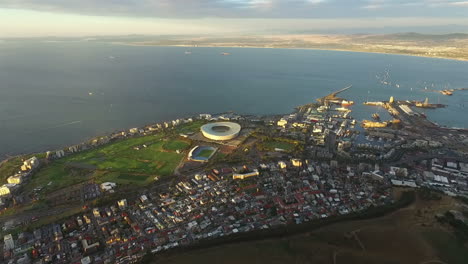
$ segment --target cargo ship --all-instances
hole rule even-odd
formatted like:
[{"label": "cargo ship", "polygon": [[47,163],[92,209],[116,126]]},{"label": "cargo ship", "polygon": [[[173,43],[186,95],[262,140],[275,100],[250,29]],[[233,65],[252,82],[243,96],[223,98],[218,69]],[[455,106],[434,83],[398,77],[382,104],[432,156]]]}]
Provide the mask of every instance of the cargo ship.
[{"label": "cargo ship", "polygon": [[342,106],[350,106],[354,104],[354,102],[352,101],[343,100],[341,103]]},{"label": "cargo ship", "polygon": [[449,90],[442,90],[440,93],[444,95],[449,95],[449,96],[453,95],[453,91]]},{"label": "cargo ship", "polygon": [[384,106],[384,102],[371,102],[367,101],[363,103],[364,105],[375,106]]},{"label": "cargo ship", "polygon": [[352,111],[347,108],[339,107],[340,108],[335,108],[334,110],[342,112],[350,112]]},{"label": "cargo ship", "polygon": [[431,108],[429,109],[442,108],[447,106],[443,104],[433,104],[429,103],[429,99],[427,97],[424,102],[415,101],[411,101],[412,104],[414,104],[414,106],[421,108]]},{"label": "cargo ship", "polygon": [[362,127],[365,128],[383,128],[387,127],[391,125],[398,125],[402,122],[401,121],[397,119],[392,119],[394,120],[381,122],[376,122],[367,120],[363,120],[361,124]]},{"label": "cargo ship", "polygon": [[361,124],[362,127],[367,128],[383,128],[388,126],[389,124],[389,122],[376,122],[367,120],[363,120]]}]

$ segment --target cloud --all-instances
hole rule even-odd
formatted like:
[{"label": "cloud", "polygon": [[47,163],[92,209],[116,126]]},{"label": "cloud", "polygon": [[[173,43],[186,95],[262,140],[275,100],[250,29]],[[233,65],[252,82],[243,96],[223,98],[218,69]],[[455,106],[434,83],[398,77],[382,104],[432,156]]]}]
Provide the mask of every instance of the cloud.
[{"label": "cloud", "polygon": [[302,19],[250,18],[241,19],[235,18],[194,18],[174,19],[117,17],[113,16],[88,16],[39,11],[12,10],[0,10],[0,16],[3,20],[0,24],[0,38],[39,36],[83,36],[139,34],[146,35],[202,35],[217,34],[225,36],[243,34],[283,34],[290,33],[294,34],[321,33],[384,33],[407,31],[416,31],[413,29],[425,29],[425,33],[433,33],[435,28],[442,27],[450,33],[453,28],[452,24],[468,28],[468,17],[454,17],[448,18],[426,17],[380,17],[358,18],[308,18]]},{"label": "cloud", "polygon": [[[337,28],[336,21],[340,24],[342,28],[370,28],[374,26],[377,18],[385,20],[387,27],[391,27],[393,22],[402,19],[408,22],[407,26],[421,26],[418,21],[425,21],[438,22],[427,24],[437,26],[447,26],[454,24],[453,19],[467,20],[468,1],[456,0],[0,0],[0,11],[4,11],[1,17],[0,29],[7,29],[13,34],[20,24],[23,28],[33,31],[42,20],[46,20],[53,15],[64,15],[55,18],[55,23],[61,23],[66,20],[82,21],[78,16],[87,17],[90,27],[102,21],[113,21],[118,18],[118,25],[124,27],[127,22],[134,32],[153,32],[149,26],[143,31],[136,25],[141,22],[158,28],[155,34],[164,34],[171,31],[162,27],[170,27],[170,22],[162,19],[173,20],[173,31],[185,32],[184,27],[194,26],[189,32],[218,32],[229,31],[242,32],[258,30],[273,32],[289,30],[297,32],[315,30],[317,21],[321,21],[318,27],[322,30],[329,28]],[[7,20],[4,14],[12,14],[19,11],[27,11],[41,13],[33,16],[20,19],[10,16]],[[54,22],[36,30],[40,33],[41,29],[54,28]],[[365,20],[367,24],[360,23]],[[414,20],[408,20],[409,16]]]},{"label": "cloud", "polygon": [[[456,9],[468,7],[468,1],[454,0],[0,0],[0,8],[7,8],[77,14],[88,15],[147,17],[174,18],[202,18],[211,17],[234,18],[319,18],[377,16],[406,16],[410,14],[417,16],[431,15],[442,16],[452,16],[448,11],[452,10],[456,15],[462,11]],[[445,13],[439,14],[434,11],[435,7],[443,7],[448,9]]]},{"label": "cloud", "polygon": [[450,5],[455,6],[461,6],[468,7],[468,1],[456,1],[458,2],[453,2],[449,3]]},{"label": "cloud", "polygon": [[411,1],[397,0],[366,0],[364,4],[360,7],[363,9],[387,9],[410,8],[412,7],[422,9],[428,8],[429,9],[444,7],[468,7],[468,1],[448,0],[415,0]]},{"label": "cloud", "polygon": [[94,15],[116,15],[158,17],[288,17],[293,18],[297,16],[302,16],[308,12],[313,10],[318,6],[333,2],[339,2],[343,0],[0,0],[0,8],[8,8],[55,12],[64,12]]}]

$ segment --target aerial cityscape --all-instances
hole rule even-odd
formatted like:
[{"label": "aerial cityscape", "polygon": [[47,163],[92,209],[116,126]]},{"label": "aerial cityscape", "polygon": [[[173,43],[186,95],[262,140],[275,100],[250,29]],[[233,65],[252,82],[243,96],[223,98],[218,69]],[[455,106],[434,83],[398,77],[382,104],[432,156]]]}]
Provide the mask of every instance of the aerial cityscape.
[{"label": "aerial cityscape", "polygon": [[18,264],[67,263],[345,263],[438,263],[451,264],[466,263],[468,256],[468,122],[466,107],[468,100],[468,3],[463,1],[411,1],[375,0],[343,1],[322,0],[142,1],[103,2],[95,0],[62,2],[43,1],[0,1],[0,14],[7,23],[0,24],[0,245],[0,263]]}]

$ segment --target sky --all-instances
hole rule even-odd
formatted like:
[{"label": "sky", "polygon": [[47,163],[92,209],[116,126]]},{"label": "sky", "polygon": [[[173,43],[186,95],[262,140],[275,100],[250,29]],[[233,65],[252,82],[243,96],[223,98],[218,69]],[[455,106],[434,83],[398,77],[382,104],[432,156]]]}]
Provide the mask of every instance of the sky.
[{"label": "sky", "polygon": [[119,35],[138,34],[164,35],[203,34],[261,34],[304,33],[373,33],[410,32],[435,33],[468,32],[468,1],[456,0],[246,0],[0,0],[0,37],[77,36]]}]

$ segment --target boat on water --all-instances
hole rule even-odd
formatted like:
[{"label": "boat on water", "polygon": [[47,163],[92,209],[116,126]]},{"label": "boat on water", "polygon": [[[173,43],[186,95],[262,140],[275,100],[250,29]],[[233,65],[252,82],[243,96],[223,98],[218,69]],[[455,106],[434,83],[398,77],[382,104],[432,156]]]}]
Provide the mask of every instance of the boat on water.
[{"label": "boat on water", "polygon": [[442,90],[440,93],[444,95],[449,95],[449,96],[453,95],[453,92],[450,90]]},{"label": "boat on water", "polygon": [[224,56],[231,55],[230,53],[226,52],[223,52],[220,54]]},{"label": "boat on water", "polygon": [[342,106],[350,106],[354,104],[354,102],[352,101],[343,100],[341,103]]},{"label": "boat on water", "polygon": [[341,107],[337,107],[339,108],[335,108],[334,110],[344,112],[349,112],[352,111],[347,108]]},{"label": "boat on water", "polygon": [[372,113],[372,118],[377,121],[380,121],[380,115],[378,113],[374,113],[373,115]]},{"label": "boat on water", "polygon": [[185,55],[189,55],[193,53],[190,51],[185,51]]},{"label": "boat on water", "polygon": [[367,120],[363,120],[361,123],[361,126],[364,128],[383,128],[388,126],[389,124],[389,122],[375,122]]}]

